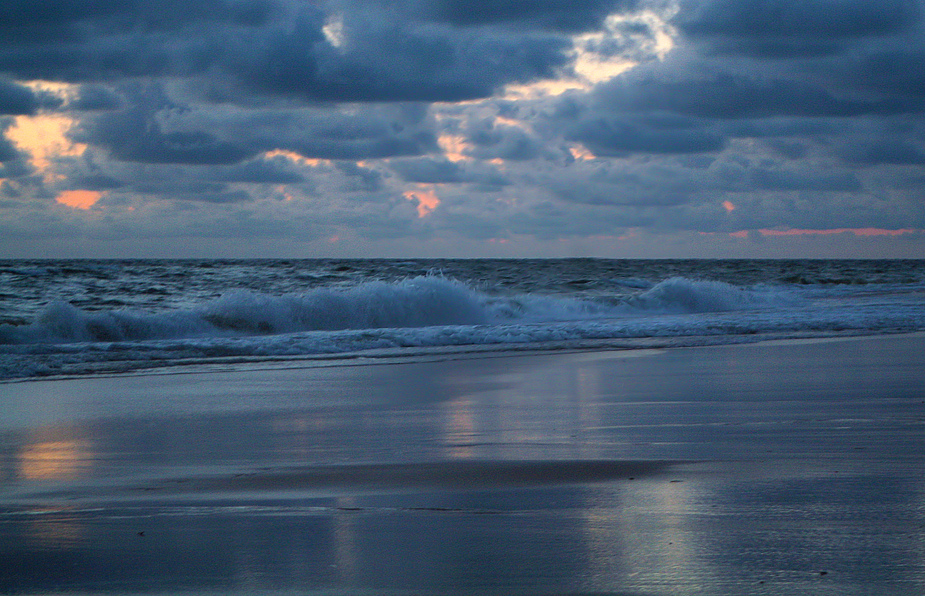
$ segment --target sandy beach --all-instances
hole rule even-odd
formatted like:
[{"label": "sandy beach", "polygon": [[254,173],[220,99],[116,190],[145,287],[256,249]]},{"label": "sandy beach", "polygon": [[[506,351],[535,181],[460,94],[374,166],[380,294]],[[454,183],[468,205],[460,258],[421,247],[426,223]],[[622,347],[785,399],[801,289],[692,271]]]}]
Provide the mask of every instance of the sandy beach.
[{"label": "sandy beach", "polygon": [[663,350],[526,354],[412,362],[372,361],[333,366],[300,366],[19,382],[0,384],[0,594],[64,593],[583,594],[922,594],[925,582],[925,336],[904,336]]}]

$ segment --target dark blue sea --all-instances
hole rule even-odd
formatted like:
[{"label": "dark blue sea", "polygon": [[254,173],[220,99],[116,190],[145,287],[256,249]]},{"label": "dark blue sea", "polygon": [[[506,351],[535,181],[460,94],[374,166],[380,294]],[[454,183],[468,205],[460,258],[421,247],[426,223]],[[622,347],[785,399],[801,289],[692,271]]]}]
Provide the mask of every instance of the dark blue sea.
[{"label": "dark blue sea", "polygon": [[347,360],[457,358],[475,353],[547,350],[615,349],[726,344],[773,339],[886,334],[925,330],[925,260],[607,260],[603,259],[503,260],[372,259],[364,260],[0,260],[0,380],[66,375],[115,374],[154,369],[172,372],[204,367],[328,364]]}]

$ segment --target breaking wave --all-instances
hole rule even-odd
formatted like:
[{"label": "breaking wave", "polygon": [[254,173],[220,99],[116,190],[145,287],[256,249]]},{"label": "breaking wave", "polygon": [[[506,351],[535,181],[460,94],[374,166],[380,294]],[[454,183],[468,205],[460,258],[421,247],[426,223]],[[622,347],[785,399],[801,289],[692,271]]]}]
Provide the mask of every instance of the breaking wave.
[{"label": "breaking wave", "polygon": [[271,294],[239,289],[189,307],[164,307],[159,311],[106,307],[119,301],[105,294],[83,309],[63,301],[52,301],[30,321],[0,324],[0,380],[43,376],[114,373],[197,364],[249,362],[295,358],[329,359],[379,355],[414,358],[419,355],[533,349],[583,349],[591,347],[628,347],[652,344],[671,346],[735,343],[771,337],[807,337],[925,330],[925,311],[921,307],[921,289],[894,294],[882,288],[848,296],[838,288],[824,289],[761,283],[749,286],[674,277],[655,283],[639,280],[632,284],[610,284],[610,289],[557,294],[505,291],[484,283],[480,288],[438,275],[425,275],[394,282],[372,281],[346,288],[321,287],[298,293]]},{"label": "breaking wave", "polygon": [[696,281],[678,277],[663,281],[630,296],[564,297],[537,295],[494,296],[474,289],[458,281],[436,276],[421,276],[393,283],[370,282],[348,289],[317,288],[303,293],[273,296],[250,291],[235,291],[192,308],[153,313],[128,310],[83,310],[61,301],[52,302],[30,323],[23,325],[0,325],[0,344],[18,344],[137,341],[165,339],[256,336],[318,331],[541,323],[619,318],[642,314],[676,314],[718,312],[784,306],[795,300],[782,289],[750,289],[715,281]]}]

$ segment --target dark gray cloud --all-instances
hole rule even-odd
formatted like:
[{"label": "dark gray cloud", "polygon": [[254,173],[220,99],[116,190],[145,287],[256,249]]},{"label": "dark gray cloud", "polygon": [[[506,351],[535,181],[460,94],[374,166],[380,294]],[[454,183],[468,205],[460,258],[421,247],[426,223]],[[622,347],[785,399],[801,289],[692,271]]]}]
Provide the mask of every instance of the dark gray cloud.
[{"label": "dark gray cloud", "polygon": [[150,33],[195,30],[215,21],[244,26],[258,26],[265,23],[278,9],[278,4],[268,0],[197,0],[193,2],[178,0],[126,0],[118,2],[107,0],[56,0],[52,2],[32,2],[28,0],[6,0],[0,7],[0,39],[8,44],[25,45],[53,42],[86,41],[90,38],[125,32]]},{"label": "dark gray cloud", "polygon": [[[78,82],[114,82],[126,77],[208,77],[229,99],[255,92],[310,101],[370,102],[379,101],[452,101],[486,97],[504,84],[526,82],[553,75],[568,63],[569,38],[554,32],[525,34],[523,30],[457,27],[449,16],[430,22],[406,18],[397,19],[387,3],[339,6],[280,0],[255,3],[225,0],[201,0],[189,3],[160,0],[144,3],[89,2],[87,7],[67,1],[62,6],[30,12],[17,0],[0,22],[0,70],[22,79],[45,79]],[[565,2],[518,11],[521,16],[539,15],[541,20],[557,21]],[[336,42],[324,33],[332,17],[339,23],[341,40]],[[594,2],[595,15],[606,5]]]},{"label": "dark gray cloud", "polygon": [[[142,230],[151,237],[297,237],[304,228],[320,241],[335,236],[405,242],[464,237],[478,241],[527,235],[542,239],[618,234],[628,226],[663,232],[731,232],[764,228],[907,227],[922,220],[921,181],[925,176],[925,47],[921,0],[807,0],[683,0],[675,8],[669,0],[541,0],[492,3],[473,0],[159,0],[30,2],[10,0],[0,5],[0,131],[23,115],[61,115],[33,122],[48,127],[49,146],[30,154],[27,129],[20,130],[19,145],[0,135],[0,173],[4,215],[34,201],[31,213],[13,218],[40,235],[70,217],[89,222],[104,213],[113,227],[92,232],[114,240]],[[585,75],[598,82],[557,96],[520,90],[500,97],[506,85]],[[47,206],[67,188],[106,191],[93,211]],[[405,193],[432,184],[440,207],[422,214]],[[57,95],[23,83],[31,79],[75,83]],[[626,60],[639,64],[608,81],[597,80]],[[54,141],[61,131],[86,147]],[[674,36],[674,48],[665,55],[667,35]]]},{"label": "dark gray cloud", "polygon": [[259,31],[280,6],[268,0],[197,0],[193,2],[166,0],[111,2],[104,0],[40,2],[9,0],[0,10],[0,69],[19,79],[61,80],[70,82],[117,81],[124,77],[189,75],[210,67],[216,58],[216,47],[219,37],[227,38],[240,31]]},{"label": "dark gray cloud", "polygon": [[526,35],[500,31],[460,30],[385,20],[376,10],[342,16],[343,44],[339,47],[327,42],[322,32],[325,23],[323,14],[316,14],[296,20],[294,28],[273,31],[255,40],[240,39],[246,46],[219,60],[219,68],[238,80],[243,87],[266,93],[315,101],[456,101],[487,97],[504,84],[529,82],[537,79],[551,77],[568,63],[569,39],[554,35]]},{"label": "dark gray cloud", "polygon": [[925,97],[888,97],[873,99],[847,99],[837,97],[826,89],[797,80],[772,79],[725,73],[706,79],[694,77],[683,80],[660,80],[654,77],[634,75],[618,78],[597,90],[597,101],[613,110],[638,111],[663,111],[692,116],[721,119],[750,118],[764,118],[776,116],[817,117],[842,117],[875,114],[883,115],[921,111],[925,105]]},{"label": "dark gray cloud", "polygon": [[853,122],[842,119],[798,117],[774,117],[758,119],[736,119],[723,122],[721,127],[724,133],[732,137],[762,138],[770,141],[774,137],[800,138],[805,139],[823,139],[853,128]]},{"label": "dark gray cloud", "polygon": [[518,126],[500,125],[494,123],[494,119],[484,119],[471,122],[465,131],[468,139],[474,146],[466,154],[481,159],[486,160],[497,159],[519,161],[534,159],[548,153],[543,140]]},{"label": "dark gray cloud", "polygon": [[131,86],[122,89],[124,109],[87,116],[71,135],[74,140],[103,148],[116,160],[142,163],[165,164],[230,165],[250,159],[263,152],[279,149],[294,151],[307,158],[342,160],[359,160],[423,154],[437,150],[436,135],[426,109],[417,104],[389,104],[360,111],[342,110],[337,108],[246,110],[178,103],[169,98],[164,88],[157,84],[143,87]]},{"label": "dark gray cloud", "polygon": [[19,152],[9,141],[4,138],[0,138],[0,162],[8,162],[22,158]]},{"label": "dark gray cloud", "polygon": [[109,111],[116,110],[123,106],[123,102],[121,96],[112,90],[102,85],[90,84],[86,84],[79,87],[76,97],[66,104],[69,109],[84,111]]},{"label": "dark gray cloud", "polygon": [[596,155],[622,157],[635,153],[666,154],[712,152],[723,149],[727,139],[699,120],[678,116],[660,115],[590,115],[581,119],[567,134],[568,139],[581,142]]},{"label": "dark gray cloud", "polygon": [[228,188],[228,184],[207,181],[193,180],[186,178],[167,178],[164,174],[170,174],[169,170],[161,172],[161,176],[153,176],[143,181],[138,181],[132,184],[133,191],[172,197],[182,197],[195,194],[208,194],[213,195],[225,192]]},{"label": "dark gray cloud", "polygon": [[919,0],[885,0],[876,2],[861,0],[808,0],[797,2],[786,0],[693,0],[682,4],[673,23],[685,34],[692,39],[709,44],[709,51],[722,54],[739,54],[767,58],[791,58],[834,54],[844,48],[847,41],[899,33],[912,28],[922,17],[922,8]]},{"label": "dark gray cloud", "polygon": [[213,133],[201,130],[185,130],[165,131],[158,114],[170,115],[171,111],[182,111],[181,107],[171,103],[159,87],[149,87],[132,94],[133,104],[122,111],[100,115],[84,121],[82,128],[73,134],[76,140],[105,148],[113,158],[122,161],[151,163],[226,164],[236,163],[258,154],[259,148],[248,147],[216,137]]},{"label": "dark gray cloud", "polygon": [[209,171],[214,175],[215,179],[230,182],[258,184],[297,184],[305,181],[305,177],[294,169],[289,159],[278,157],[269,160],[257,159],[226,167],[216,168]]},{"label": "dark gray cloud", "polygon": [[43,105],[40,97],[28,87],[0,78],[0,114],[17,115],[33,114]]},{"label": "dark gray cloud", "polygon": [[902,97],[912,97],[920,102],[925,95],[925,35],[921,35],[911,44],[902,49],[889,49],[874,51],[844,65],[839,65],[832,68],[840,77],[842,85],[877,93],[887,93]]},{"label": "dark gray cloud", "polygon": [[316,109],[258,110],[224,112],[220,110],[202,110],[188,114],[185,125],[204,130],[221,130],[224,137],[240,145],[263,151],[282,149],[296,152],[307,158],[360,161],[358,160],[420,155],[438,150],[437,139],[434,123],[427,110],[416,104],[382,104],[361,110],[321,107]]},{"label": "dark gray cloud", "polygon": [[230,203],[249,202],[254,199],[246,191],[231,189],[226,183],[190,180],[148,180],[136,182],[132,185],[131,190],[136,193],[151,194],[163,198],[190,202],[215,203]]},{"label": "dark gray cloud", "polygon": [[478,162],[454,162],[444,159],[435,159],[424,157],[394,160],[388,166],[407,182],[437,184],[473,183],[490,187],[504,186],[512,183],[509,177],[504,175],[491,165]]},{"label": "dark gray cloud", "polygon": [[504,2],[486,2],[482,0],[440,0],[433,2],[419,1],[408,3],[416,16],[461,27],[497,25],[514,27],[519,30],[545,30],[572,33],[598,29],[604,19],[610,14],[634,9],[639,4],[634,0],[516,0]]},{"label": "dark gray cloud", "polygon": [[68,178],[67,185],[70,189],[92,190],[99,191],[122,188],[125,184],[121,181],[111,176],[101,173],[78,173]]},{"label": "dark gray cloud", "polygon": [[771,148],[779,155],[789,160],[797,160],[805,157],[808,151],[807,144],[802,142],[788,139],[772,138],[765,141],[766,145]]},{"label": "dark gray cloud", "polygon": [[808,191],[831,192],[854,192],[859,190],[863,187],[857,177],[852,172],[844,172],[824,173],[764,168],[759,167],[751,170],[749,178],[749,188],[777,191]]},{"label": "dark gray cloud", "polygon": [[[21,154],[5,136],[0,136],[0,158],[0,163],[11,162],[22,158]],[[13,123],[13,119],[11,118],[0,116],[0,135],[6,131]]]},{"label": "dark gray cloud", "polygon": [[[21,159],[19,155],[15,155],[12,160],[0,161],[0,178],[8,180],[13,179],[21,180],[33,174],[33,170],[25,160]],[[0,150],[4,150],[1,146]]]},{"label": "dark gray cloud", "polygon": [[[703,176],[681,167],[640,168],[636,170],[621,171],[603,167],[598,167],[590,170],[569,171],[558,174],[546,183],[556,196],[568,202],[588,205],[649,207],[658,206],[662,207],[682,204],[690,201],[711,186],[705,183]],[[652,175],[658,176],[657,182],[652,184]]]},{"label": "dark gray cloud", "polygon": [[461,164],[444,159],[438,160],[427,158],[393,160],[389,166],[405,181],[420,183],[458,183],[463,181],[465,172]]},{"label": "dark gray cloud", "polygon": [[176,198],[184,200],[199,200],[207,202],[236,202],[250,199],[240,188],[234,189],[233,184],[270,185],[304,184],[306,179],[290,160],[280,156],[268,159],[259,158],[233,165],[212,165],[117,163],[101,167],[91,159],[85,158],[74,164],[66,183],[66,188],[93,190],[114,190],[124,194],[140,193],[161,198]]},{"label": "dark gray cloud", "polygon": [[[727,149],[733,139],[763,138],[778,160],[803,158],[810,145],[858,164],[871,159],[845,148],[838,136],[858,134],[859,123],[919,118],[925,110],[925,35],[920,27],[920,1],[895,0],[884,4],[819,0],[804,3],[727,0],[684,2],[673,21],[685,36],[697,43],[681,45],[663,60],[647,62],[584,93],[567,94],[545,113],[539,128],[547,139],[557,130],[569,140],[581,142],[600,157],[624,157],[637,154],[659,155],[713,153]],[[797,57],[776,56],[773,60],[759,52],[742,52],[735,56],[717,56],[713,43],[763,43],[768,39],[796,44],[821,42],[838,44],[851,59],[816,56],[810,50]],[[914,161],[916,154],[895,152],[887,159]]]},{"label": "dark gray cloud", "polygon": [[348,178],[348,186],[345,190],[349,192],[375,192],[383,189],[383,178],[382,174],[374,169],[363,167],[351,161],[345,161],[341,162],[336,162],[335,167]]},{"label": "dark gray cloud", "polygon": [[265,147],[280,147],[294,151],[308,157],[337,160],[358,160],[417,155],[436,149],[436,137],[432,134],[424,131],[410,135],[395,135],[385,134],[381,136],[364,136],[352,136],[346,130],[343,137],[330,136],[326,138],[315,138],[311,137],[297,138],[290,137],[275,143],[273,137],[263,138],[262,142]]},{"label": "dark gray cloud", "polygon": [[904,139],[894,139],[875,142],[864,140],[859,140],[841,147],[837,150],[837,154],[847,161],[863,165],[878,165],[882,164],[903,165],[925,165],[925,151],[921,146]]}]

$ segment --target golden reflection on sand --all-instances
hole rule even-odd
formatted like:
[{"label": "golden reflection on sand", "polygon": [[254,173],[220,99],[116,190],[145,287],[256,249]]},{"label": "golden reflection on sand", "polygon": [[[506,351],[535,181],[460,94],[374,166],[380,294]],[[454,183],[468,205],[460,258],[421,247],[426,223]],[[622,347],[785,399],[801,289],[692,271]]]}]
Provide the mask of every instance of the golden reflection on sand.
[{"label": "golden reflection on sand", "polygon": [[32,480],[49,480],[72,479],[83,475],[90,464],[92,453],[86,441],[72,440],[56,440],[30,444],[23,447],[18,456],[18,475],[21,479]]}]

